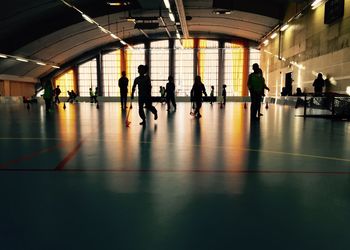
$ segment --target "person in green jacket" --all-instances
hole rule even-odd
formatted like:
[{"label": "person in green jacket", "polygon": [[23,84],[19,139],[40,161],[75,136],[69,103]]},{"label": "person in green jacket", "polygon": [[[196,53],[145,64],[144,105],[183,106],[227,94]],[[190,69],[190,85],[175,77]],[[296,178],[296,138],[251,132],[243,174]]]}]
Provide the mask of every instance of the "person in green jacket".
[{"label": "person in green jacket", "polygon": [[258,120],[260,116],[260,113],[261,99],[264,94],[264,89],[270,90],[269,89],[265,84],[265,80],[262,75],[262,71],[257,63],[253,63],[253,70],[254,72],[249,75],[248,82],[248,88],[250,92],[251,104],[251,120]]}]

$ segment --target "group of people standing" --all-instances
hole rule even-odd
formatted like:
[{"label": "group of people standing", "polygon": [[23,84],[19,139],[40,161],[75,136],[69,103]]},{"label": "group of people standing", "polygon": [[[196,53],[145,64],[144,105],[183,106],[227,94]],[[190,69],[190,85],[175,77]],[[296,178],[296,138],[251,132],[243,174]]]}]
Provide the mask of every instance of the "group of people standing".
[{"label": "group of people standing", "polygon": [[[156,108],[152,104],[152,98],[151,91],[152,87],[150,78],[148,74],[148,65],[139,65],[138,70],[139,76],[135,78],[132,88],[131,99],[134,99],[134,96],[137,86],[138,88],[139,115],[142,120],[139,125],[146,125],[146,117],[144,111],[145,108],[152,112],[155,120],[158,118],[158,113]],[[253,66],[253,73],[249,74],[248,83],[248,88],[250,92],[251,100],[251,119],[254,120],[258,119],[262,114],[260,113],[261,101],[265,89],[269,90],[265,83],[265,79],[263,77],[262,71],[256,62]],[[207,96],[206,90],[200,76],[196,76],[191,91],[191,101],[194,105],[194,112],[190,113],[199,118],[201,117],[200,111],[203,100],[203,95]],[[173,76],[168,76],[168,82],[165,87],[167,106],[167,110],[170,111],[172,103],[175,112],[177,107],[175,99],[175,85]],[[58,85],[53,91],[51,83],[50,84],[46,84],[44,90],[44,97],[46,105],[46,110],[49,111],[51,107],[52,97],[55,96],[55,103],[60,103],[59,96],[61,91]],[[118,81],[118,85],[120,89],[121,103],[122,109],[127,109],[127,103],[128,85],[129,81],[124,70],[122,76]],[[98,89],[97,87],[94,94],[91,87],[90,89],[90,94],[91,102],[97,102],[97,95]],[[222,93],[224,105],[226,102],[226,85],[223,85],[223,89]],[[210,95],[212,104],[214,95],[214,88],[212,85]]]}]

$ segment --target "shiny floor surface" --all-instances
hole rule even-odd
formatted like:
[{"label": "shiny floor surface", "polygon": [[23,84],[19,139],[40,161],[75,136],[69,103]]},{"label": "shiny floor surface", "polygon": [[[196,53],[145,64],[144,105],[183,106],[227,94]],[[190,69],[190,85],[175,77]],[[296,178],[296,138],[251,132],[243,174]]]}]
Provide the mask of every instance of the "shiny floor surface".
[{"label": "shiny floor surface", "polygon": [[53,113],[46,114],[41,105],[32,105],[29,111],[22,105],[1,105],[0,157],[0,249],[8,250],[17,249],[168,249],[350,249],[350,123],[320,119],[303,119],[294,115],[303,111],[291,107],[270,105],[259,122],[250,123],[249,112],[241,103],[229,103],[223,110],[217,105],[204,104],[201,120],[190,116],[190,103],[178,103],[178,111],[167,113],[165,105],[158,104],[159,119],[154,122],[152,113],[147,113],[147,127],[141,127],[136,103],[130,114],[130,127],[125,126],[126,112],[122,112],[119,103],[101,103],[99,109],[89,103],[69,104],[65,110],[62,103]]}]

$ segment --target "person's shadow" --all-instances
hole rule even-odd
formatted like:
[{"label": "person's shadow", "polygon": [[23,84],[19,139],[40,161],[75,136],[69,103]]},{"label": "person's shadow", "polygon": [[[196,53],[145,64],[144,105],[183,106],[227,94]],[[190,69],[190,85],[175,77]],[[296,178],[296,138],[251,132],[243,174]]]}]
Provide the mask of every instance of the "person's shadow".
[{"label": "person's shadow", "polygon": [[258,122],[251,122],[250,125],[249,141],[248,145],[248,149],[247,158],[248,158],[247,163],[247,170],[253,172],[254,172],[258,171],[260,167],[259,166],[261,141],[260,128],[260,123]]}]

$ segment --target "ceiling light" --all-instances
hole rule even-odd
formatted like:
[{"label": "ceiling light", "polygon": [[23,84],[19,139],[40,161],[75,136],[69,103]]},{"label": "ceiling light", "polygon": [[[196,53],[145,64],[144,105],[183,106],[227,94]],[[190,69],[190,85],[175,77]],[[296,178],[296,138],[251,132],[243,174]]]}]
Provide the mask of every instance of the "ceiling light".
[{"label": "ceiling light", "polygon": [[137,20],[134,18],[128,17],[130,18],[125,19],[129,22],[135,22]]},{"label": "ceiling light", "polygon": [[112,33],[109,35],[115,39],[120,39],[114,34]]},{"label": "ceiling light", "polygon": [[119,2],[107,2],[108,5],[113,6],[120,6],[123,4]]},{"label": "ceiling light", "polygon": [[175,22],[175,15],[174,17],[173,13],[169,13],[169,17],[171,21]]},{"label": "ceiling light", "polygon": [[53,68],[59,69],[61,67],[54,65],[50,66]]},{"label": "ceiling light", "polygon": [[273,39],[278,35],[276,31],[275,33],[274,33],[269,37],[272,39]]},{"label": "ceiling light", "polygon": [[289,25],[287,24],[286,24],[282,26],[281,29],[282,32],[288,29]]},{"label": "ceiling light", "polygon": [[269,43],[269,40],[267,39],[263,41],[263,43],[266,47]]},{"label": "ceiling light", "polygon": [[106,29],[101,26],[98,26],[102,32],[107,33],[105,34],[109,33]]},{"label": "ceiling light", "polygon": [[92,24],[94,24],[94,20],[93,20],[88,16],[84,14],[82,14],[82,17],[87,21]]},{"label": "ceiling light", "polygon": [[126,41],[120,40],[120,43],[124,45],[128,44],[125,42]]},{"label": "ceiling light", "polygon": [[30,62],[28,60],[21,58],[16,58],[17,61],[26,62]]},{"label": "ceiling light", "polygon": [[222,15],[223,14],[227,15],[231,14],[231,11],[227,10],[217,10],[212,12],[214,13],[212,14]]},{"label": "ceiling light", "polygon": [[6,55],[0,54],[0,58],[8,58]]},{"label": "ceiling light", "polygon": [[311,8],[314,9],[315,9],[320,6],[323,2],[323,0],[313,0],[315,1],[311,4]]},{"label": "ceiling light", "polygon": [[45,66],[46,64],[42,62],[36,62],[36,64],[40,65]]},{"label": "ceiling light", "polygon": [[170,4],[169,0],[164,0],[164,5],[165,3],[166,8],[170,10],[171,8],[170,9]]}]

